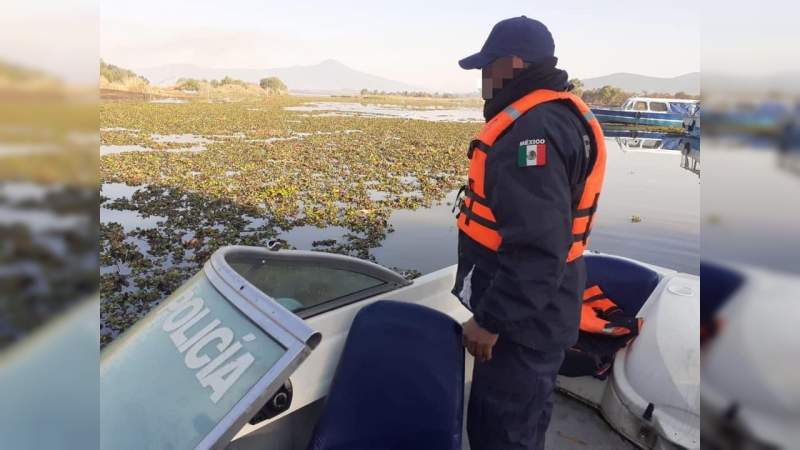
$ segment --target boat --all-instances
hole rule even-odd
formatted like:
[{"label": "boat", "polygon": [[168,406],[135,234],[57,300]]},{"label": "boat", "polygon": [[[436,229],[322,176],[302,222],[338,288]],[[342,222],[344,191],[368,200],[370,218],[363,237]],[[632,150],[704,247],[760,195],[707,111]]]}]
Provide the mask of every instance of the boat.
[{"label": "boat", "polygon": [[[337,442],[349,442],[344,448],[404,448],[385,443],[425,434],[442,449],[468,449],[463,417],[474,361],[460,346],[460,324],[469,319],[470,313],[450,293],[455,277],[455,265],[409,280],[372,262],[338,254],[229,245],[214,252],[202,270],[103,350],[101,357],[101,447],[121,450],[146,448],[267,450],[332,449]],[[588,283],[598,284],[617,304],[644,321],[638,337],[615,355],[613,365],[605,376],[558,377],[558,390],[580,401],[574,414],[604,418],[611,427],[590,439],[618,442],[603,448],[700,449],[699,277],[618,256],[586,252]],[[571,426],[577,434],[586,429],[586,419]],[[566,419],[554,416],[551,428]]]},{"label": "boat", "polygon": [[608,138],[614,138],[622,150],[628,152],[657,153],[667,153],[681,151],[683,144],[684,134],[668,133],[654,131],[632,130],[605,130],[604,135]]},{"label": "boat", "polygon": [[800,385],[797,381],[796,360],[785,358],[786,351],[795,354],[800,345],[800,336],[794,319],[800,311],[800,304],[796,301],[800,280],[797,273],[782,272],[746,264],[717,261],[703,261],[701,267],[703,304],[701,309],[702,375],[701,403],[703,412],[702,437],[704,447],[724,449],[795,449],[800,439]]},{"label": "boat", "polygon": [[699,100],[694,100],[644,97],[631,97],[626,100],[621,107],[592,107],[591,110],[601,123],[621,124],[676,128],[681,128],[686,117],[693,114],[699,106]]}]

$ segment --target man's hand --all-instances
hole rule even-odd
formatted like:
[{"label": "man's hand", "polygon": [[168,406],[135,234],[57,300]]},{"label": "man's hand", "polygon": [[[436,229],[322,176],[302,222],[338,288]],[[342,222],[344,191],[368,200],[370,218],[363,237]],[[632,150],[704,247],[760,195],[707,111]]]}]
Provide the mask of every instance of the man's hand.
[{"label": "man's hand", "polygon": [[481,327],[472,317],[470,320],[462,324],[463,332],[463,344],[472,355],[480,362],[489,361],[492,357],[492,349],[498,339],[498,335],[490,332]]}]

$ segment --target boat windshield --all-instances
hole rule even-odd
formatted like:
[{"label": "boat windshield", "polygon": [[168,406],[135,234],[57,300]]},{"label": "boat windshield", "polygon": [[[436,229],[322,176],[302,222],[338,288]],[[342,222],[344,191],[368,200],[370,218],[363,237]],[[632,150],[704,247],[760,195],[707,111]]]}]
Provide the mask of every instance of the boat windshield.
[{"label": "boat windshield", "polygon": [[279,252],[234,252],[226,255],[226,261],[232,269],[261,291],[289,310],[303,318],[394,289],[407,283],[397,274],[374,264],[337,255],[315,252],[301,252],[281,251]]},{"label": "boat windshield", "polygon": [[685,116],[693,114],[699,107],[698,103],[680,102],[671,102],[669,106],[670,112],[680,114]]}]

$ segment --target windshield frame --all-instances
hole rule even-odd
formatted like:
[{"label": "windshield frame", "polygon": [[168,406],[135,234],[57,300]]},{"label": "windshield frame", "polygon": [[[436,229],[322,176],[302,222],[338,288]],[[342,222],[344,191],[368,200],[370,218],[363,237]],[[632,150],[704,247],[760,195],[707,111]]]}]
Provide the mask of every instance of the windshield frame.
[{"label": "windshield frame", "polygon": [[[305,319],[384,293],[406,286],[412,283],[397,273],[377,264],[367,261],[344,255],[322,252],[291,250],[281,250],[275,251],[264,248],[235,246],[220,249],[214,256],[219,259],[215,264],[226,266],[233,274],[229,276],[238,280],[233,284],[247,286],[248,297],[254,297],[258,294],[270,299],[274,300],[233,269],[228,262],[228,258],[248,258],[276,261],[300,262],[307,263],[330,269],[349,271],[367,276],[382,282],[381,284],[333,298],[321,303],[291,312],[284,309],[288,314],[301,319]],[[282,322],[291,323],[290,319],[278,319]],[[250,294],[250,289],[258,292]]]},{"label": "windshield frame", "polygon": [[224,297],[245,316],[287,350],[280,358],[231,409],[197,445],[196,449],[224,449],[239,430],[275,393],[285,381],[302,363],[321,340],[321,334],[310,328],[302,319],[286,310],[271,298],[253,286],[228,265],[224,256],[238,247],[224,247],[217,250],[205,264],[203,270],[206,277],[219,292]]}]

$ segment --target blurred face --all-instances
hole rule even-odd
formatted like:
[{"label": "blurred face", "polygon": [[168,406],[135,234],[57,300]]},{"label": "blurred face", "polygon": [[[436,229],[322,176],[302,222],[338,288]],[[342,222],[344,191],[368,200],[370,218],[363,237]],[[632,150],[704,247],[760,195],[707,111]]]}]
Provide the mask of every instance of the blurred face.
[{"label": "blurred face", "polygon": [[492,98],[495,91],[501,89],[506,81],[513,79],[525,66],[525,62],[520,58],[515,56],[501,57],[482,69],[482,98],[488,100]]}]

